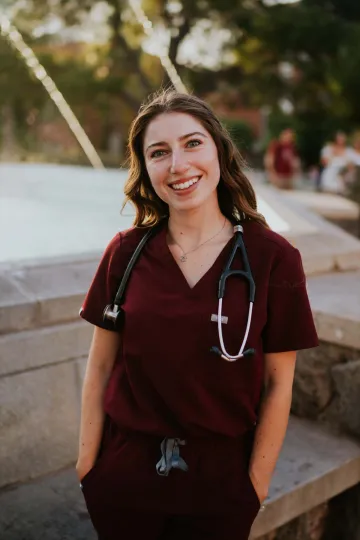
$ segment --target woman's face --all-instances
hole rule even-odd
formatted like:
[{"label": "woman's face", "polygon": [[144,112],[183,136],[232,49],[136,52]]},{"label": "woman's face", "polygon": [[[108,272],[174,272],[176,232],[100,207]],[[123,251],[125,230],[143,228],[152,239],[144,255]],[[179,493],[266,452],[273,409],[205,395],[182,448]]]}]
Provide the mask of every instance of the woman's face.
[{"label": "woman's face", "polygon": [[153,119],[148,125],[144,135],[143,150],[146,167],[153,187],[157,195],[174,210],[183,211],[196,209],[212,199],[217,201],[217,193],[216,189],[220,178],[220,169],[217,149],[214,141],[209,133],[195,117],[184,113],[173,112],[161,114]]},{"label": "woman's face", "polygon": [[335,139],[337,144],[341,146],[345,146],[347,141],[346,140],[346,135],[344,133],[340,132],[338,132]]}]

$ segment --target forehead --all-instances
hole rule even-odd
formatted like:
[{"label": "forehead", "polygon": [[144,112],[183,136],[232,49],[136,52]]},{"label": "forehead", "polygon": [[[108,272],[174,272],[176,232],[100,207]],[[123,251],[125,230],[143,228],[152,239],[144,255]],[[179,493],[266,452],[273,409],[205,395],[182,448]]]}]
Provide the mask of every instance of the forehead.
[{"label": "forehead", "polygon": [[189,133],[197,131],[203,132],[205,135],[209,135],[207,131],[198,119],[189,114],[178,112],[173,112],[169,113],[163,113],[154,118],[148,125],[145,131],[144,138],[144,147],[157,142],[172,142]]}]

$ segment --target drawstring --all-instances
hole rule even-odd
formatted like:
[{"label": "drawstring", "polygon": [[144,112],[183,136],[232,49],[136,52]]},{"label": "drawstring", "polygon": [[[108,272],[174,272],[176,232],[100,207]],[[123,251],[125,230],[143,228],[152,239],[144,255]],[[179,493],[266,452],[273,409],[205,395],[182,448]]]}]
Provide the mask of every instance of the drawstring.
[{"label": "drawstring", "polygon": [[186,444],[186,441],[178,438],[165,438],[161,443],[161,447],[162,457],[156,465],[156,469],[158,474],[162,476],[167,476],[172,468],[176,469],[180,469],[186,472],[188,471],[188,467],[185,461],[180,455],[180,445],[182,446]]}]

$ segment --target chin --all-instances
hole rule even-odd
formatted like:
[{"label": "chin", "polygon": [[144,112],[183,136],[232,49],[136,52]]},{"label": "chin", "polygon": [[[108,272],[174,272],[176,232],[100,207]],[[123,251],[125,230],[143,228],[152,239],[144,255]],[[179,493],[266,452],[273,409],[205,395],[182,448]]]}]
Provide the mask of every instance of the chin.
[{"label": "chin", "polygon": [[184,211],[190,211],[200,209],[207,201],[206,199],[202,200],[197,199],[199,198],[194,198],[190,199],[189,197],[189,200],[185,201],[178,201],[173,205],[172,206],[175,210]]}]

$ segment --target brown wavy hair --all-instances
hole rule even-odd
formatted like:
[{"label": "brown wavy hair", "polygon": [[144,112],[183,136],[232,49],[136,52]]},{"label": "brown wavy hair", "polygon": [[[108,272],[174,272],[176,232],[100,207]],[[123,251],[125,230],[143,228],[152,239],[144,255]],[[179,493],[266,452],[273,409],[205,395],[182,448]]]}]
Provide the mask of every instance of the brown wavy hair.
[{"label": "brown wavy hair", "polygon": [[136,214],[134,221],[134,226],[141,227],[153,226],[169,215],[169,207],[154,191],[146,168],[143,150],[143,142],[145,130],[151,121],[157,116],[164,113],[178,112],[190,115],[197,119],[212,137],[217,148],[220,168],[220,180],[217,188],[219,205],[221,211],[230,221],[253,220],[268,228],[265,218],[257,210],[257,203],[254,189],[243,171],[245,163],[229,134],[208,105],[202,100],[192,95],[181,93],[171,89],[165,89],[151,96],[141,107],[137,116],[132,123],[129,134],[128,153],[129,175],[124,188],[125,200],[123,207],[130,201],[135,206]]}]

